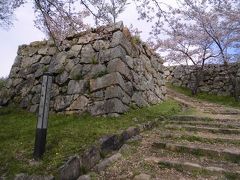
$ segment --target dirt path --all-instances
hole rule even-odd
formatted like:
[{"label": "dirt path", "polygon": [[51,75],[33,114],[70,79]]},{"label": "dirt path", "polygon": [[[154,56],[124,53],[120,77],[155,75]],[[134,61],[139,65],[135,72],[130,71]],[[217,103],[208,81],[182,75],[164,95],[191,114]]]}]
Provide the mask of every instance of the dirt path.
[{"label": "dirt path", "polygon": [[231,107],[227,107],[222,105],[211,103],[204,101],[195,99],[177,92],[173,90],[168,88],[167,91],[167,97],[175,100],[186,106],[188,108],[195,108],[197,111],[197,115],[200,117],[208,117],[218,119],[236,119],[240,120],[240,109],[233,108]]},{"label": "dirt path", "polygon": [[93,179],[132,179],[137,180],[160,179],[166,180],[177,179],[240,179],[240,110],[197,100],[178,93],[168,89],[168,97],[178,101],[185,106],[186,110],[190,108],[196,108],[196,113],[189,115],[178,115],[166,120],[159,121],[159,126],[153,130],[145,132],[139,137],[123,146],[119,152],[122,154],[122,158],[98,174],[92,174]]}]

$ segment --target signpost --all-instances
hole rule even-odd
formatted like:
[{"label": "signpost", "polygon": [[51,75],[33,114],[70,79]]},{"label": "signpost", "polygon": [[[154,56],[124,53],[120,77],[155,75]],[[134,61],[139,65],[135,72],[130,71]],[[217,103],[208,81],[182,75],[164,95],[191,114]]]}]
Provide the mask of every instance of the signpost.
[{"label": "signpost", "polygon": [[45,151],[46,139],[47,134],[48,116],[49,112],[50,94],[52,83],[53,76],[49,73],[44,73],[42,82],[41,93],[40,99],[39,110],[37,125],[36,130],[35,143],[33,157],[37,160],[41,158]]}]

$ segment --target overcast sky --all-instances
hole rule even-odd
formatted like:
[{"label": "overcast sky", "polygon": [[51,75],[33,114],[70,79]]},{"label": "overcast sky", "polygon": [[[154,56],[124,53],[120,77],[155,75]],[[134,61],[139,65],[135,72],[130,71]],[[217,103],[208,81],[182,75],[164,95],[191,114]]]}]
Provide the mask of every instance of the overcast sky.
[{"label": "overcast sky", "polygon": [[5,77],[9,75],[11,67],[17,54],[17,49],[19,45],[24,44],[28,44],[33,41],[39,40],[43,40],[44,38],[44,34],[34,27],[34,23],[33,20],[34,18],[32,6],[31,4],[27,3],[27,4],[20,8],[16,10],[16,17],[18,20],[14,22],[14,27],[13,27],[6,31],[7,30],[0,29],[0,55],[1,53],[0,62],[0,77],[4,76]]},{"label": "overcast sky", "polygon": [[[17,50],[19,45],[25,44],[29,44],[31,42],[41,40],[45,38],[44,34],[36,28],[34,26],[34,13],[32,8],[32,4],[28,3],[22,7],[16,10],[15,14],[17,19],[14,23],[14,26],[7,31],[0,28],[0,55],[1,53],[0,62],[0,77],[5,77],[9,75],[11,67],[17,54]],[[138,16],[135,10],[134,5],[128,5],[128,6],[124,13],[120,16],[118,20],[123,20],[124,24],[128,26],[131,24],[143,31],[140,37],[144,40],[146,40],[151,27],[151,26],[142,21],[137,21]]]}]

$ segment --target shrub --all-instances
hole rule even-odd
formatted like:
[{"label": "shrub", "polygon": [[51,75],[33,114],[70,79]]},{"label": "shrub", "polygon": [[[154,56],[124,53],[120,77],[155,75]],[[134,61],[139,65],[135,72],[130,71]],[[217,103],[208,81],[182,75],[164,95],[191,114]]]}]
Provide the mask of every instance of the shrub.
[{"label": "shrub", "polygon": [[0,90],[4,89],[2,88],[5,87],[7,82],[7,78],[5,77],[0,77]]},{"label": "shrub", "polygon": [[136,35],[132,37],[132,42],[131,40],[132,44],[137,45],[141,44],[142,40],[141,40],[140,36]]}]

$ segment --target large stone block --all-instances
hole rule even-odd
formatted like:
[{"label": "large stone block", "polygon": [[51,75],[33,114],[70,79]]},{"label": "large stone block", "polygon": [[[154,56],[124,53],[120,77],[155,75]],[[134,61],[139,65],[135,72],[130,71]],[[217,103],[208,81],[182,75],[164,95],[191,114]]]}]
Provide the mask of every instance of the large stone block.
[{"label": "large stone block", "polygon": [[79,64],[77,64],[77,65],[72,67],[72,69],[70,73],[70,78],[74,80],[79,80],[83,78],[83,74],[82,73],[83,69],[83,65]]},{"label": "large stone block", "polygon": [[119,136],[115,135],[109,135],[111,136],[106,136],[101,138],[100,140],[101,152],[106,153],[111,152],[111,151],[120,149],[120,148],[123,144],[124,143],[120,138]]},{"label": "large stone block", "polygon": [[124,89],[126,89],[124,81],[121,75],[117,72],[109,74],[108,74],[102,77],[95,79],[91,79],[90,82],[90,91],[93,92],[113,85],[118,85]]},{"label": "large stone block", "polygon": [[62,111],[66,109],[68,107],[69,107],[73,100],[73,96],[57,96],[55,99],[54,106],[54,110],[58,111]]},{"label": "large stone block", "polygon": [[25,68],[35,63],[39,62],[42,57],[41,55],[35,55],[32,57],[26,57],[22,59],[21,64],[22,68]]},{"label": "large stone block", "polygon": [[110,45],[109,41],[98,40],[94,42],[93,47],[96,51],[105,50],[109,48],[110,46]]},{"label": "large stone block", "polygon": [[135,102],[138,107],[142,107],[147,106],[149,105],[145,99],[144,100],[143,96],[141,92],[137,92],[133,94],[135,95],[132,96],[132,101]]},{"label": "large stone block", "polygon": [[46,47],[43,47],[38,50],[38,54],[43,55],[47,55],[48,53],[48,46],[44,46]]},{"label": "large stone block", "polygon": [[80,52],[82,48],[82,45],[75,45],[73,46],[72,46],[70,50],[77,53],[76,55],[78,55]]},{"label": "large stone block", "polygon": [[59,173],[59,178],[62,180],[70,180],[77,179],[80,175],[80,170],[81,166],[80,159],[78,156],[72,156],[74,157],[70,157],[68,161],[61,167],[60,166]]},{"label": "large stone block", "polygon": [[67,111],[80,111],[82,112],[87,110],[88,102],[89,104],[89,99],[85,96],[80,96],[75,100],[74,100],[72,104],[71,104],[69,108],[67,108]]},{"label": "large stone block", "polygon": [[67,53],[65,52],[61,52],[57,54],[55,58],[51,60],[48,71],[51,73],[61,73],[64,69],[65,63],[66,65]]},{"label": "large stone block", "polygon": [[109,62],[107,68],[107,70],[109,73],[114,72],[118,72],[124,76],[129,80],[131,79],[130,71],[126,64],[120,59],[118,58],[116,59],[115,59]]},{"label": "large stone block", "polygon": [[121,100],[124,104],[129,104],[131,100],[131,98],[118,86],[110,86],[112,87],[108,87],[105,92],[105,97],[106,99],[117,98]]},{"label": "large stone block", "polygon": [[91,65],[91,68],[89,72],[86,76],[86,78],[95,78],[99,76],[103,76],[102,75],[107,73],[107,69],[105,65],[103,64],[95,64]]},{"label": "large stone block", "polygon": [[47,55],[48,54],[50,56],[52,56],[56,54],[58,50],[56,47],[49,47]]},{"label": "large stone block", "polygon": [[123,47],[129,56],[130,54],[131,56],[132,50],[132,46],[130,41],[125,36],[121,31],[118,31],[114,33],[112,39],[110,46],[111,47],[115,47],[119,45]]},{"label": "large stone block", "polygon": [[115,154],[110,157],[105,159],[95,166],[97,167],[93,168],[98,172],[100,172],[104,170],[109,166],[121,158],[122,158],[122,155],[119,153],[117,153]]},{"label": "large stone block", "polygon": [[18,84],[14,90],[16,93],[17,91],[17,93],[22,95],[22,97],[26,96],[30,91],[32,88],[34,84],[35,79],[33,78],[28,78],[28,81],[23,81],[19,84]]},{"label": "large stone block", "polygon": [[134,59],[130,56],[126,56],[126,62],[129,68],[132,69],[133,69],[134,65]]},{"label": "large stone block", "polygon": [[84,46],[83,47],[81,51],[81,57],[80,61],[81,63],[92,64],[96,62],[97,60],[97,55],[93,48],[92,48],[91,44],[88,44]]},{"label": "large stone block", "polygon": [[67,82],[68,78],[69,80],[69,75],[65,70],[64,72],[56,76],[55,81],[57,84],[62,85]]},{"label": "large stone block", "polygon": [[135,136],[139,134],[140,133],[140,129],[135,127],[129,127],[129,128],[121,133],[121,137],[122,137],[124,141],[126,141]]},{"label": "large stone block", "polygon": [[89,108],[89,112],[93,115],[102,115],[112,113],[123,113],[127,111],[128,109],[128,107],[121,102],[121,100],[114,98],[115,99],[111,99],[104,101],[96,102],[91,106]]},{"label": "large stone block", "polygon": [[50,63],[52,59],[52,57],[50,56],[44,56],[43,58],[42,56],[40,63],[43,64],[47,65],[50,64]]},{"label": "large stone block", "polygon": [[99,61],[105,63],[103,62],[108,62],[113,59],[120,58],[123,60],[127,59],[126,58],[126,51],[120,46],[116,46],[116,47],[105,50],[100,51],[99,54],[99,58],[98,56]]},{"label": "large stone block", "polygon": [[30,95],[26,96],[22,98],[20,103],[19,106],[23,108],[27,108],[30,103],[31,105],[31,101],[32,97],[33,96]]},{"label": "large stone block", "polygon": [[158,96],[152,91],[147,91],[144,93],[147,100],[149,104],[156,104],[160,101]]},{"label": "large stone block", "polygon": [[71,80],[68,85],[67,95],[68,94],[84,94],[88,92],[89,86],[89,85],[88,81],[84,80]]},{"label": "large stone block", "polygon": [[85,168],[83,169],[89,170],[98,163],[101,158],[100,153],[100,149],[97,147],[96,146],[92,146],[92,147],[85,151],[81,158],[82,166]]},{"label": "large stone block", "polygon": [[118,21],[120,22],[110,24],[104,27],[105,31],[111,32],[115,31],[120,30],[122,31],[124,27],[124,26],[122,21]]},{"label": "large stone block", "polygon": [[96,37],[97,39],[97,34],[89,32],[89,33],[83,35],[79,37],[78,44],[83,44],[81,45],[87,44],[94,40]]},{"label": "large stone block", "polygon": [[157,58],[153,56],[151,58],[152,67],[157,71],[161,73],[164,73],[164,68],[162,64],[162,63],[159,62],[158,58]]}]

